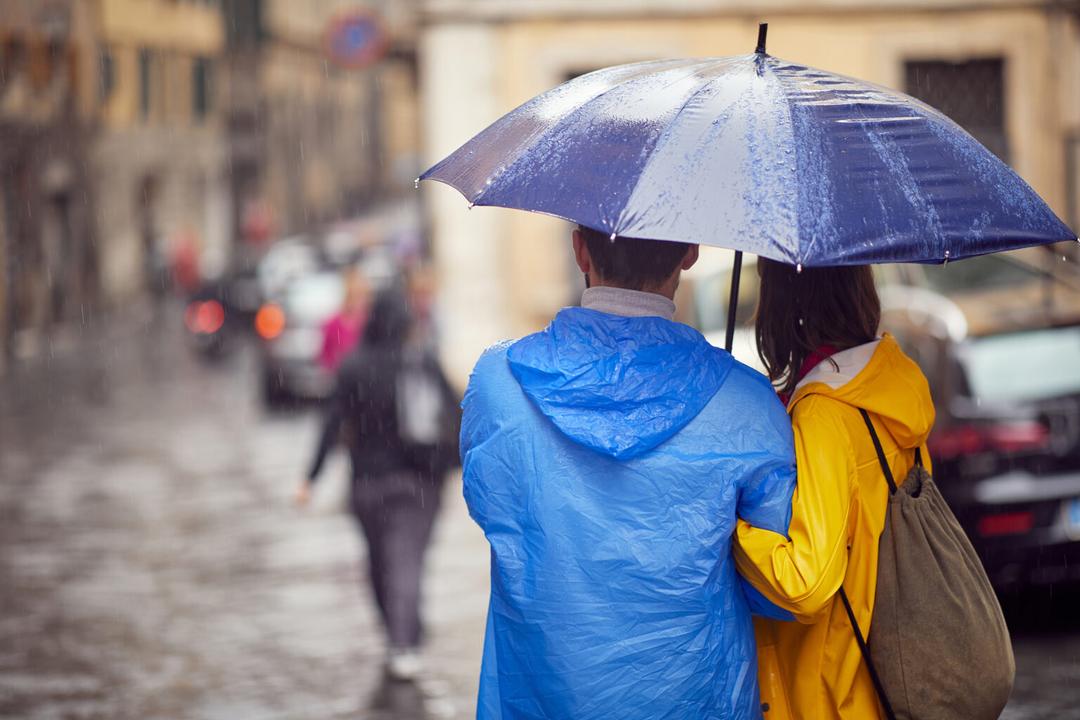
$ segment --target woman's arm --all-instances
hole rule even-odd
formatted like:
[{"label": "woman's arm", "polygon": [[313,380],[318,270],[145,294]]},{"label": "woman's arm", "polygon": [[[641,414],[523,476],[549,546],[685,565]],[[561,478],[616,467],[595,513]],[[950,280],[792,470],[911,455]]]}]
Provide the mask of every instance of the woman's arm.
[{"label": "woman's arm", "polygon": [[792,500],[792,516],[787,537],[740,520],[737,529],[737,542],[734,549],[738,569],[748,581],[772,602],[805,620],[813,619],[825,608],[840,586],[846,573],[850,517],[856,485],[856,464],[846,425],[839,415],[842,406],[828,399],[811,397],[800,403],[793,418],[798,481]]},{"label": "woman's arm", "polygon": [[319,440],[307,476],[308,483],[312,485],[316,482],[327,457],[334,446],[339,436],[342,422],[342,415],[339,403],[331,401],[324,416]]},{"label": "woman's arm", "polygon": [[327,402],[319,438],[307,477],[309,484],[313,484],[317,479],[328,455],[333,449],[339,439],[341,428],[347,413],[357,414],[360,399],[358,391],[360,386],[359,363],[353,358],[349,358],[341,366],[336,376],[334,390]]}]

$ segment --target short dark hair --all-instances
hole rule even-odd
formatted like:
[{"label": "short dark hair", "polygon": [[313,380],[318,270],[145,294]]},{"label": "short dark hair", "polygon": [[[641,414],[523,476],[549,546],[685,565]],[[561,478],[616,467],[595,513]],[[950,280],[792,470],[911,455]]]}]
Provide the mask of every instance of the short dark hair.
[{"label": "short dark hair", "polygon": [[664,282],[676,271],[691,246],[687,243],[652,240],[616,236],[613,240],[611,235],[583,226],[579,226],[597,273],[603,280],[613,282],[628,289],[638,290]]},{"label": "short dark hair", "polygon": [[757,266],[761,280],[755,326],[758,351],[770,379],[782,394],[791,395],[799,379],[798,373],[808,357],[826,345],[839,352],[876,339],[881,316],[880,302],[870,266],[798,268],[759,257]]}]

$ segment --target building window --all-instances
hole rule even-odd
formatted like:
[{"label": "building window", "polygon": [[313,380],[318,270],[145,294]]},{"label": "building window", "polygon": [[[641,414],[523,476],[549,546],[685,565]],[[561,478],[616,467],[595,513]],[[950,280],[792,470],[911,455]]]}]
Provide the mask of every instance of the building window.
[{"label": "building window", "polygon": [[1001,57],[954,62],[930,60],[905,62],[906,92],[943,112],[973,136],[1004,162],[1009,162],[1009,149],[1005,123],[1005,61]]},{"label": "building window", "polygon": [[150,118],[152,105],[151,101],[152,83],[152,74],[153,56],[150,50],[146,49],[140,49],[138,56],[139,100],[139,110],[140,116],[144,121]]},{"label": "building window", "polygon": [[213,66],[209,59],[200,57],[195,59],[193,66],[192,83],[192,108],[194,117],[199,120],[203,119],[210,113],[212,101],[212,74]]},{"label": "building window", "polygon": [[112,95],[115,88],[115,71],[114,60],[111,51],[107,48],[101,48],[99,55],[99,98],[102,103],[107,102]]}]

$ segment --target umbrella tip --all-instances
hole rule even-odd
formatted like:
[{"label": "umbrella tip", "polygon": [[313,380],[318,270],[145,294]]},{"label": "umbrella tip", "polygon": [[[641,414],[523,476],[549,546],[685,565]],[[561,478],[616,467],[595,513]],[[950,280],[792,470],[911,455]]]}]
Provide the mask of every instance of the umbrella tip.
[{"label": "umbrella tip", "polygon": [[615,242],[615,241],[617,237],[617,233],[613,232],[612,231],[609,238],[610,242]]},{"label": "umbrella tip", "polygon": [[766,54],[766,39],[768,28],[768,23],[760,23],[759,26],[757,45],[755,53],[760,54]]},{"label": "umbrella tip", "polygon": [[948,263],[950,259],[950,252],[949,250],[945,250],[944,255],[943,266],[948,264]]},{"label": "umbrella tip", "polygon": [[417,176],[414,180],[414,189],[418,189],[419,187],[420,182],[420,178]]},{"label": "umbrella tip", "polygon": [[803,267],[802,263],[797,263],[796,268],[797,274],[801,274]]}]

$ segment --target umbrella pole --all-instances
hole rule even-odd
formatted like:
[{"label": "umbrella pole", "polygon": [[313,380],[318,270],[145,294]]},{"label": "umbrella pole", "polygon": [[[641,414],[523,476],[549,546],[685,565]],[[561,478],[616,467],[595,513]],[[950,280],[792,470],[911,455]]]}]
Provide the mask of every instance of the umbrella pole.
[{"label": "umbrella pole", "polygon": [[742,251],[735,251],[732,274],[728,307],[728,314],[726,330],[725,348],[729,353],[733,348],[734,335],[739,292],[741,271],[742,265],[743,255]]}]

